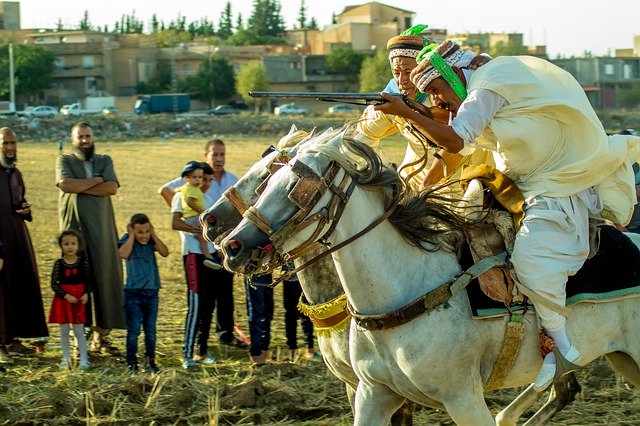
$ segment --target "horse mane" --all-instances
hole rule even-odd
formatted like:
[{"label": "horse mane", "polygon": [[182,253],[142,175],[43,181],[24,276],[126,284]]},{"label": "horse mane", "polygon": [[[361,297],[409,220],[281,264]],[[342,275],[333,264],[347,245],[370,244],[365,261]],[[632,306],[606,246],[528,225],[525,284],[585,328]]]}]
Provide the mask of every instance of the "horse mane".
[{"label": "horse mane", "polygon": [[[409,186],[399,174],[393,165],[384,163],[374,149],[363,143],[345,136],[350,126],[348,124],[338,131],[328,131],[317,137],[313,144],[305,146],[304,150],[321,153],[327,156],[330,161],[336,161],[357,179],[358,184],[366,190],[373,191],[382,194],[385,211],[395,205],[395,210],[388,219],[408,243],[425,251],[436,251],[446,244],[456,250],[462,242],[466,227],[464,220],[455,210],[457,201],[443,195],[442,189],[449,184],[435,186],[418,193],[411,190]],[[342,139],[339,144],[332,143],[337,138]]]}]

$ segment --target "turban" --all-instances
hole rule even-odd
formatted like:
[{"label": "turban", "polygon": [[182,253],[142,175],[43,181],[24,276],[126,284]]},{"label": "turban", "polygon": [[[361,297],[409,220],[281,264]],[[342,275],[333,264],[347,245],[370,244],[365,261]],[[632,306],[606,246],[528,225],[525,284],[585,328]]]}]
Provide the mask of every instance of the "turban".
[{"label": "turban", "polygon": [[432,43],[432,41],[426,37],[418,35],[429,26],[421,24],[412,27],[402,32],[400,35],[390,38],[387,43],[387,49],[389,53],[389,61],[391,61],[397,57],[403,57],[416,58],[424,48]]},{"label": "turban", "polygon": [[462,68],[468,66],[471,61],[476,55],[470,51],[463,51],[458,44],[450,40],[446,40],[434,49],[430,51],[420,53],[416,59],[419,63],[417,67],[411,72],[410,78],[413,83],[419,90],[424,92],[430,82],[439,77],[444,77],[447,82],[463,100],[466,95],[466,90],[451,67]]}]

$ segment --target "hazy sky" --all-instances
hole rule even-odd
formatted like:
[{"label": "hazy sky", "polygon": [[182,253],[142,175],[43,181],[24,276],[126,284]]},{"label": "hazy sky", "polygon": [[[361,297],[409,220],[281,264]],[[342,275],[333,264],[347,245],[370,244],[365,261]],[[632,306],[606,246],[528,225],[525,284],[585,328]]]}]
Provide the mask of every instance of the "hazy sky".
[{"label": "hazy sky", "polygon": [[[640,35],[640,0],[455,0],[436,2],[431,1],[383,0],[381,3],[416,12],[414,23],[424,23],[433,28],[446,28],[449,33],[460,32],[519,32],[524,34],[525,44],[546,45],[548,53],[554,58],[557,54],[579,56],[587,49],[595,55],[603,55],[617,48],[632,48],[634,35]],[[165,24],[181,15],[189,22],[205,17],[217,24],[226,0],[186,0],[179,2],[163,0],[20,0],[22,28],[54,28],[59,19],[67,26],[77,26],[86,10],[93,25],[113,27],[123,14],[135,14],[147,27],[154,12]],[[321,27],[330,23],[332,15],[341,13],[347,5],[364,4],[367,0],[355,1],[333,0],[306,0],[307,18],[314,17]],[[295,24],[300,8],[301,0],[281,0],[282,14],[289,29]],[[245,23],[252,10],[252,0],[233,0],[231,5],[234,22],[238,13],[242,13]],[[427,6],[437,4],[440,8]]]}]

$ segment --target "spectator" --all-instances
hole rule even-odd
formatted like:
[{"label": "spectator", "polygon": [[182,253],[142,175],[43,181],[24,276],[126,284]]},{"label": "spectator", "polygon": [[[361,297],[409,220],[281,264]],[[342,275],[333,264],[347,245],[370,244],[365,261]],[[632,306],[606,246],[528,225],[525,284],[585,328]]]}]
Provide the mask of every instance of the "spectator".
[{"label": "spectator", "polygon": [[246,302],[251,342],[250,349],[250,355],[254,366],[263,366],[269,359],[269,351],[271,336],[271,325],[274,309],[273,288],[268,285],[272,283],[272,274],[265,274],[263,275],[253,275],[244,277],[246,293]]},{"label": "spectator", "polygon": [[[181,198],[182,218],[186,224],[192,227],[199,227],[199,216],[204,210],[204,195],[201,189],[203,177],[203,164],[195,161],[190,161],[182,169],[181,176],[185,181],[184,185],[178,188]],[[200,247],[201,252],[205,258],[203,262],[205,266],[214,269],[221,269],[222,266],[207,249],[207,242],[201,232],[194,234],[197,239]]]},{"label": "spectator", "polygon": [[[297,327],[299,318],[306,344],[306,350],[303,355],[305,359],[320,360],[320,354],[315,351],[314,346],[314,331],[313,324],[309,317],[299,311],[298,304],[302,295],[302,289],[296,274],[283,281],[283,303],[285,311],[285,330],[287,345],[290,352],[290,359],[294,360],[298,352],[297,337]],[[283,267],[283,271],[291,271],[296,268],[291,261]]]},{"label": "spectator", "polygon": [[[212,199],[214,203],[219,199],[226,190],[237,182],[238,178],[234,175],[224,169],[226,158],[226,150],[224,142],[219,139],[211,139],[206,142],[204,155],[205,161],[214,171],[214,177],[209,188],[205,193]],[[170,207],[174,196],[177,189],[185,184],[184,177],[178,177],[159,188],[158,192]]]},{"label": "spectator", "polygon": [[138,212],[132,216],[127,227],[127,231],[118,242],[120,258],[125,259],[127,273],[124,294],[124,305],[127,328],[126,346],[127,368],[134,373],[138,371],[137,351],[141,325],[144,329],[145,341],[145,369],[152,373],[158,373],[159,369],[156,364],[156,325],[159,300],[160,278],[155,254],[156,250],[162,257],[167,257],[169,252],[167,247],[156,233],[147,215]]},{"label": "spectator", "polygon": [[30,236],[25,221],[32,221],[31,209],[25,198],[25,185],[21,173],[16,166],[17,158],[17,138],[12,129],[3,126],[0,130],[0,239],[4,244],[5,249],[3,266],[0,272],[0,363],[9,363],[14,362],[9,353],[33,354],[36,350],[26,347],[16,337],[29,338],[48,336],[36,262]]},{"label": "spectator", "polygon": [[[56,166],[56,183],[60,190],[60,230],[73,229],[80,231],[86,242],[86,254],[95,275],[95,285],[92,297],[87,305],[86,325],[92,326],[91,350],[117,355],[120,351],[109,343],[107,336],[111,329],[124,329],[125,325],[122,280],[122,265],[118,255],[117,240],[117,233],[113,208],[110,196],[116,194],[119,185],[111,158],[107,155],[95,154],[94,137],[92,127],[87,123],[81,122],[73,125],[71,132],[72,154],[65,154],[58,156]],[[95,319],[92,310],[92,306],[95,311]]]},{"label": "spectator", "polygon": [[[202,232],[200,228],[190,226],[182,220],[182,207],[180,201],[180,194],[174,194],[172,205],[172,229],[179,231],[182,243],[183,261],[187,285],[187,310],[185,324],[185,333],[183,351],[183,367],[188,371],[198,371],[198,362],[205,364],[210,364],[216,361],[215,357],[208,352],[208,341],[214,308],[216,312],[218,338],[220,343],[238,347],[246,347],[246,344],[233,335],[234,322],[233,315],[234,307],[232,283],[234,275],[224,269],[214,270],[203,266],[203,257],[197,240],[193,234]],[[203,182],[201,188],[205,195],[205,207],[213,206],[213,201],[206,194],[210,184],[214,178],[214,170],[207,164],[202,164],[204,172]],[[216,252],[213,243],[208,243],[208,249],[211,254]],[[194,356],[194,346],[197,342],[199,352]]]},{"label": "spectator", "polygon": [[62,352],[62,360],[59,365],[60,369],[67,370],[71,367],[70,352],[70,343],[69,334],[71,326],[78,345],[78,350],[80,357],[79,369],[88,370],[91,365],[88,358],[86,339],[84,334],[85,312],[85,306],[89,299],[89,295],[92,291],[93,275],[88,262],[77,254],[83,247],[83,241],[79,232],[70,229],[64,231],[59,235],[58,244],[62,252],[62,258],[56,259],[51,276],[51,286],[54,293],[49,318],[49,323],[55,323],[60,325],[60,341]]}]

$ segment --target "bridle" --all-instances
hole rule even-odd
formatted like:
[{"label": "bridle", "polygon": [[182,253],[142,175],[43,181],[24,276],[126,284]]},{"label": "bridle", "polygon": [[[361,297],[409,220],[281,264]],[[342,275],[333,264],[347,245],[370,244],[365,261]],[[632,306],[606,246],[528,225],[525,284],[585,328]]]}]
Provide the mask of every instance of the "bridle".
[{"label": "bridle", "polygon": [[[265,247],[257,247],[251,252],[250,261],[256,264],[262,260],[265,254],[271,255],[269,261],[263,264],[262,273],[268,273],[281,264],[298,258],[316,249],[321,245],[330,246],[328,240],[333,233],[350,197],[358,183],[356,177],[337,162],[333,160],[322,173],[318,174],[303,162],[298,160],[285,162],[277,155],[267,168],[270,173],[256,190],[256,194],[261,194],[273,173],[285,165],[290,166],[293,173],[299,176],[299,180],[286,197],[299,209],[278,231],[274,229],[264,215],[253,206],[247,208],[235,189],[224,194],[233,206],[248,220],[268,236],[270,243]],[[299,267],[285,273],[266,286],[273,287],[293,275],[359,238],[377,226],[389,217],[395,209],[395,204],[375,221],[359,232],[342,242],[317,255]],[[317,225],[311,235],[302,244],[286,253],[282,253],[281,248],[292,234],[299,232],[313,224]],[[317,203],[328,191],[332,195],[326,206],[311,214]],[[328,224],[328,229],[320,235]],[[343,171],[342,176],[338,177],[340,171]]]}]

